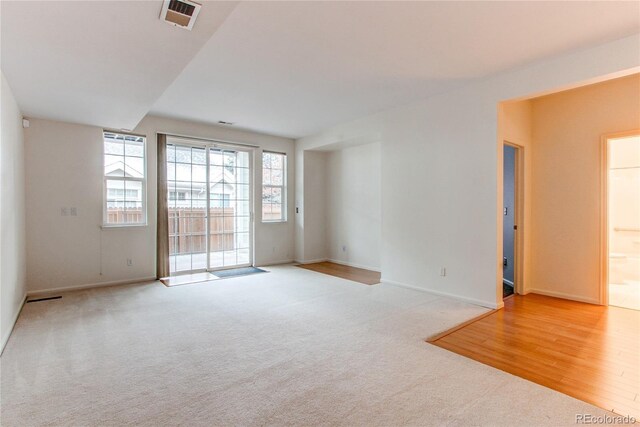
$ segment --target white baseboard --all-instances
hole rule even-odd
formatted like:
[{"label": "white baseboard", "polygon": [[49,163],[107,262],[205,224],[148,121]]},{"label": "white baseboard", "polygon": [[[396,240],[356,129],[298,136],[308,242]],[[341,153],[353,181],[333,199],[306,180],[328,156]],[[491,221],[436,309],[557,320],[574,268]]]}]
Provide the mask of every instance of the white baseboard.
[{"label": "white baseboard", "polygon": [[413,285],[403,283],[384,279],[382,279],[381,282],[383,284],[387,284],[406,288],[418,291],[451,298],[475,305],[481,306],[486,308],[497,309],[502,308],[505,304],[501,301],[498,303],[479,300],[458,295],[448,293],[420,287]]},{"label": "white baseboard", "polygon": [[27,296],[31,296],[47,294],[59,292],[64,292],[78,290],[111,286],[132,284],[136,283],[153,281],[157,280],[156,277],[140,277],[142,278],[119,280],[114,281],[100,282],[96,283],[53,288],[47,289],[35,290],[27,292]]},{"label": "white baseboard", "polygon": [[310,264],[312,263],[325,262],[329,260],[326,258],[317,258],[319,259],[305,260],[294,260],[295,263],[302,264]]},{"label": "white baseboard", "polygon": [[356,268],[364,269],[372,271],[379,272],[381,271],[379,267],[373,267],[355,263],[344,261],[329,258],[327,261],[337,264],[348,266]]},{"label": "white baseboard", "polygon": [[14,318],[10,328],[6,336],[2,337],[2,340],[0,350],[0,355],[2,354],[5,348],[6,344],[7,344],[14,329],[20,314],[26,302],[27,298],[27,294],[25,294],[23,298],[22,302]]},{"label": "white baseboard", "polygon": [[276,261],[272,261],[261,263],[256,263],[255,267],[262,267],[275,266],[280,265],[291,264],[295,262],[292,258],[287,260]]},{"label": "white baseboard", "polygon": [[538,294],[547,296],[576,301],[593,304],[600,305],[600,301],[597,299],[588,298],[577,295],[569,294],[560,292],[552,291],[537,289],[527,289],[527,294],[530,293]]}]

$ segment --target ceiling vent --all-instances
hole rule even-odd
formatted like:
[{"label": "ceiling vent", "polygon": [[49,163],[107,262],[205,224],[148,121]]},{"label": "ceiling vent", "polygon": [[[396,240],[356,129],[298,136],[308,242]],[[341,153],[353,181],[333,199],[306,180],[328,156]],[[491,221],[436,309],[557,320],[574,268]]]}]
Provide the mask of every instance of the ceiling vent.
[{"label": "ceiling vent", "polygon": [[174,26],[180,27],[189,30],[191,30],[200,11],[201,5],[198,3],[188,0],[164,0],[160,16],[160,19]]}]

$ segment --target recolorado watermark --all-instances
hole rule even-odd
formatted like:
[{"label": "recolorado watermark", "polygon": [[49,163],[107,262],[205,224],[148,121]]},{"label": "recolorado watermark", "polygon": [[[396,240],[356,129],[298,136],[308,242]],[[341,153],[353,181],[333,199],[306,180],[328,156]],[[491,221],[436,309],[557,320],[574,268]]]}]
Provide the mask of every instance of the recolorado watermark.
[{"label": "recolorado watermark", "polygon": [[576,414],[576,424],[604,425],[610,425],[633,424],[637,421],[634,417],[627,415],[628,416],[616,415],[603,415],[581,414]]}]

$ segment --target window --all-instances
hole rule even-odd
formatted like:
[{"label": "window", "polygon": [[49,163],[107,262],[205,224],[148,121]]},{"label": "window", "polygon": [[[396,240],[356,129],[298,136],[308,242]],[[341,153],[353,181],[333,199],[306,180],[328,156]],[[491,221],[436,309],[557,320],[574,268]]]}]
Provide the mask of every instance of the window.
[{"label": "window", "polygon": [[226,207],[230,207],[231,196],[230,194],[226,194],[212,193],[211,206],[211,207],[215,208]]},{"label": "window", "polygon": [[281,153],[263,152],[263,180],[262,203],[262,222],[286,222],[286,155]]},{"label": "window", "polygon": [[114,133],[105,131],[103,135],[104,145],[104,205],[103,222],[105,226],[142,225],[146,224],[146,180],[145,157],[145,137]]},{"label": "window", "polygon": [[187,192],[182,192],[170,191],[169,194],[169,200],[180,200],[182,201],[187,200]]}]

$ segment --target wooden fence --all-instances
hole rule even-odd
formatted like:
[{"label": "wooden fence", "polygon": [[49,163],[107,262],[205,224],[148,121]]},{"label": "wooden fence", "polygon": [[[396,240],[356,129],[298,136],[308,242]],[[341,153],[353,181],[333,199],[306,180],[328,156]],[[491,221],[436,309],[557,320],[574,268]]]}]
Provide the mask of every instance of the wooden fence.
[{"label": "wooden fence", "polygon": [[[206,252],[206,209],[173,209],[169,208],[169,229],[170,255]],[[210,252],[235,249],[234,222],[234,208],[211,208],[209,216],[210,224],[209,247]]]},{"label": "wooden fence", "polygon": [[[170,255],[176,255],[192,253],[206,253],[206,209],[185,209],[181,208],[175,209],[169,208],[169,233]],[[210,208],[210,228],[209,245],[210,251],[235,250],[234,221],[234,208]],[[140,222],[142,218],[142,210],[124,210],[118,208],[107,210],[109,223]]]}]

